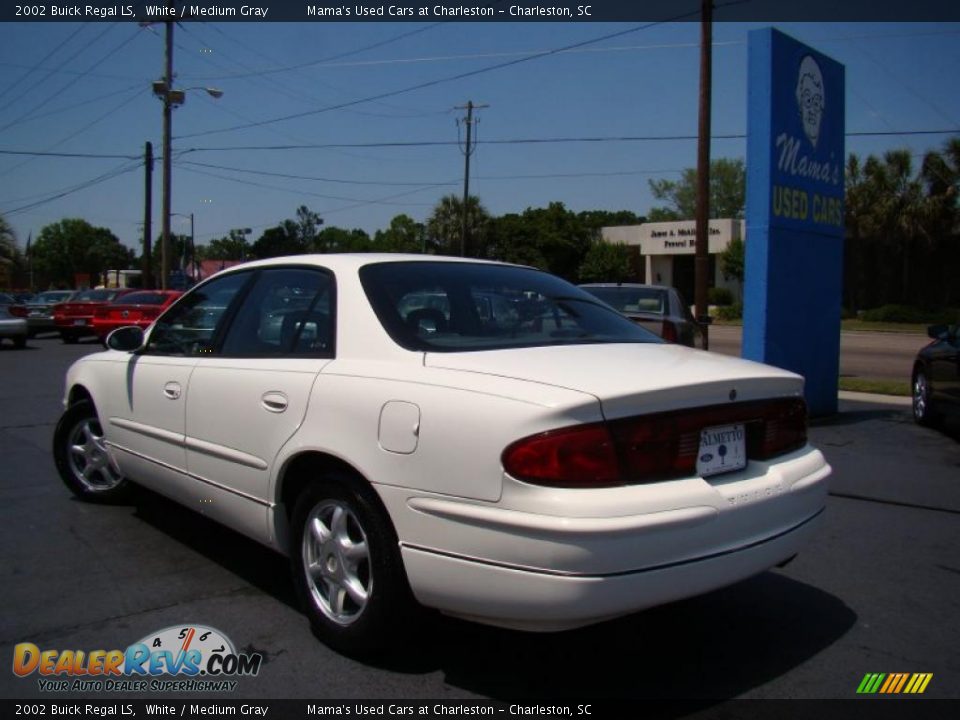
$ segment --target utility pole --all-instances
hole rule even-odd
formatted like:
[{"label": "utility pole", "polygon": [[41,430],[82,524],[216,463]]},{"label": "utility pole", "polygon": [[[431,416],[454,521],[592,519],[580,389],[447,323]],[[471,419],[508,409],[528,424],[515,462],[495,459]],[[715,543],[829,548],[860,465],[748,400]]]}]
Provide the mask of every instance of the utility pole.
[{"label": "utility pole", "polygon": [[468,228],[468,211],[469,189],[470,157],[476,147],[472,143],[473,110],[489,107],[487,104],[475,105],[469,100],[465,106],[458,106],[454,109],[466,109],[467,115],[463,121],[466,125],[466,142],[463,151],[465,158],[464,187],[463,193],[462,212],[461,244],[460,253],[462,257],[466,256],[466,251]]},{"label": "utility pole", "polygon": [[700,83],[697,173],[695,268],[695,314],[703,330],[704,350],[709,349],[709,330],[710,320],[708,306],[709,265],[710,163],[712,56],[712,0],[702,0],[701,23]]},{"label": "utility pole", "polygon": [[143,242],[143,251],[144,255],[142,265],[143,280],[142,284],[145,289],[153,289],[152,266],[152,184],[153,162],[153,150],[151,142],[146,142],[144,158],[145,180],[144,212],[143,231],[144,235]]},{"label": "utility pole", "polygon": [[[165,91],[162,96],[163,106],[163,167],[162,190],[162,226],[161,249],[161,276],[160,289],[167,289],[169,274],[171,199],[171,145],[172,105],[171,93],[173,78],[173,38],[174,20],[166,20],[165,25],[165,68],[164,77]],[[174,8],[174,0],[167,0],[168,7]]]}]

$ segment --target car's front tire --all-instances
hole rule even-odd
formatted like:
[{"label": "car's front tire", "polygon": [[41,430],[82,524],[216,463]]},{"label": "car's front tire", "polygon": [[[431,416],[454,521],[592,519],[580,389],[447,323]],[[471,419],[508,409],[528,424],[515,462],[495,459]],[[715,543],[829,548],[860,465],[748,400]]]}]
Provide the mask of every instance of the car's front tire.
[{"label": "car's front tire", "polygon": [[343,476],[334,476],[308,486],[297,499],[292,517],[291,567],[297,592],[315,633],[326,645],[347,655],[370,656],[390,648],[390,641],[409,628],[408,617],[415,607],[399,555],[397,537],[372,489]]},{"label": "car's front tire", "polygon": [[915,369],[912,381],[912,406],[914,419],[918,424],[929,427],[937,425],[939,418],[932,404],[929,380],[923,367]]},{"label": "car's front tire", "polygon": [[54,459],[61,479],[74,494],[84,500],[107,503],[120,501],[126,498],[129,492],[129,483],[114,465],[107,449],[101,424],[91,401],[81,401],[69,407],[60,418],[54,434]]}]

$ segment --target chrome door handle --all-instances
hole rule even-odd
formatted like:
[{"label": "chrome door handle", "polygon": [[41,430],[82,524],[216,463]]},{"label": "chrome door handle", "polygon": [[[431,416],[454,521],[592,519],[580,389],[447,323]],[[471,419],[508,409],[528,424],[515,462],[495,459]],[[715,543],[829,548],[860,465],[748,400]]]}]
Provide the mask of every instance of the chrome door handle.
[{"label": "chrome door handle", "polygon": [[288,406],[288,399],[283,393],[274,391],[266,393],[261,397],[261,406],[269,412],[278,413],[284,412]]},{"label": "chrome door handle", "polygon": [[179,398],[181,394],[181,387],[179,383],[171,381],[164,384],[163,393],[167,398],[175,400]]}]

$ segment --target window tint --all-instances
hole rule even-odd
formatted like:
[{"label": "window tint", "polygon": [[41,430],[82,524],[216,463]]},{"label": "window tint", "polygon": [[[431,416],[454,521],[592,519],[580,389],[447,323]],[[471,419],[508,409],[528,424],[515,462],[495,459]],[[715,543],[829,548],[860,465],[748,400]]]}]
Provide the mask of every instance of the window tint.
[{"label": "window tint", "polygon": [[385,329],[398,344],[409,349],[451,352],[545,345],[622,342],[660,342],[659,338],[628,320],[589,294],[559,278],[533,269],[492,264],[414,261],[372,264],[361,268],[360,278],[368,299]]},{"label": "window tint", "polygon": [[227,275],[204,284],[182,298],[180,302],[158,320],[150,335],[147,352],[154,354],[187,355],[200,355],[212,352],[215,337],[225,318],[228,306],[252,275],[249,271]]},{"label": "window tint", "polygon": [[667,292],[661,289],[653,288],[621,287],[595,287],[585,286],[585,290],[621,312],[628,313],[642,312],[660,314],[669,314],[667,304]]},{"label": "window tint", "polygon": [[303,355],[332,357],[333,348],[332,277],[322,270],[298,268],[273,268],[261,271],[254,286],[244,299],[231,325],[220,353],[229,356],[258,356]]},{"label": "window tint", "polygon": [[157,305],[163,304],[170,295],[162,292],[135,292],[115,298],[114,302],[125,304]]},{"label": "window tint", "polygon": [[72,301],[79,302],[104,302],[112,300],[118,294],[116,290],[96,289],[78,292],[72,299]]}]

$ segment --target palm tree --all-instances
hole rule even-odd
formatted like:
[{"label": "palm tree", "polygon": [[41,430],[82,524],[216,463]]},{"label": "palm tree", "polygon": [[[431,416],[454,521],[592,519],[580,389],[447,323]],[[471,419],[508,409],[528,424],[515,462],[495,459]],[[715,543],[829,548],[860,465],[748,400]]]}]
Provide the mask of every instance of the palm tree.
[{"label": "palm tree", "polygon": [[[428,219],[426,226],[428,243],[433,252],[452,255],[461,255],[461,239],[463,232],[463,203],[461,198],[451,194],[441,198]],[[489,221],[489,215],[477,196],[469,196],[467,206],[467,245],[464,255],[471,257],[480,257],[484,255],[486,228]]]}]

